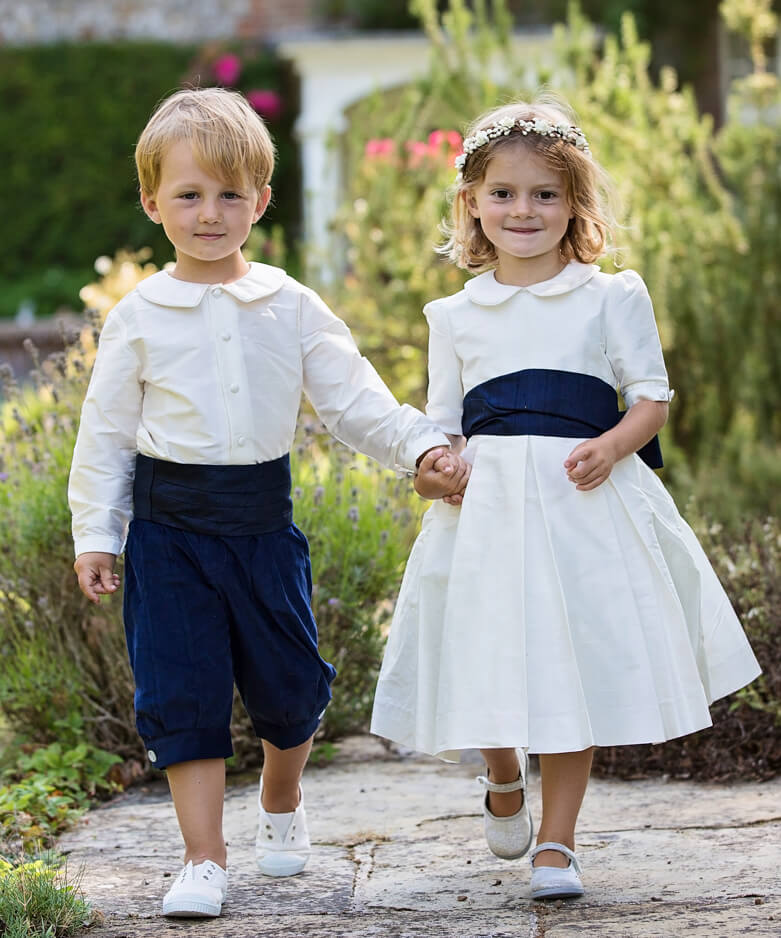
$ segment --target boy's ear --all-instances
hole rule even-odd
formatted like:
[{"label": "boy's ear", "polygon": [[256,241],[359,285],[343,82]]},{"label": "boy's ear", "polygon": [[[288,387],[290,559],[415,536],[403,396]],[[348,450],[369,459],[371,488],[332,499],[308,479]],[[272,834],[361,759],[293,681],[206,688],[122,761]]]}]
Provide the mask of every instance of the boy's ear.
[{"label": "boy's ear", "polygon": [[253,223],[258,221],[266,211],[271,197],[272,191],[270,186],[266,185],[259,195],[254,215]]},{"label": "boy's ear", "polygon": [[161,222],[161,218],[154,197],[141,191],[140,200],[143,208],[147,216],[155,223],[160,224]]}]

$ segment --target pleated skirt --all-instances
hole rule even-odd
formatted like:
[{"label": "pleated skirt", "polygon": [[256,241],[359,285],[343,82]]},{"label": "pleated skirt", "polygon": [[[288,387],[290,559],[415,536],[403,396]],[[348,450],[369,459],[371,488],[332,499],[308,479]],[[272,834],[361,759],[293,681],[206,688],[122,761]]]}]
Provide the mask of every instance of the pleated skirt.
[{"label": "pleated skirt", "polygon": [[579,440],[548,437],[478,437],[470,443],[473,471],[462,507],[435,502],[426,514],[405,571],[376,692],[371,731],[413,749],[455,761],[466,748],[523,747],[537,753],[578,751],[588,747],[660,742],[710,726],[709,703],[750,683],[761,672],[739,621],[702,548],[656,474],[634,454],[616,464],[608,480],[592,492],[577,492],[562,464]]}]

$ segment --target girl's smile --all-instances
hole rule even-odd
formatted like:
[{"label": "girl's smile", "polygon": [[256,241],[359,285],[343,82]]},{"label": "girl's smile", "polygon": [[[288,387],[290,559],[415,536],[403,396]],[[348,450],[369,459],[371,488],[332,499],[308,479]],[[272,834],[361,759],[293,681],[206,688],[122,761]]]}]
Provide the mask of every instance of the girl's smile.
[{"label": "girl's smile", "polygon": [[566,182],[561,174],[549,169],[543,160],[522,143],[502,147],[490,161],[483,180],[466,195],[469,213],[479,220],[484,234],[495,247],[498,258],[496,277],[501,282],[525,285],[550,279],[565,266],[560,253],[560,243],[566,232],[572,215],[568,199]]}]

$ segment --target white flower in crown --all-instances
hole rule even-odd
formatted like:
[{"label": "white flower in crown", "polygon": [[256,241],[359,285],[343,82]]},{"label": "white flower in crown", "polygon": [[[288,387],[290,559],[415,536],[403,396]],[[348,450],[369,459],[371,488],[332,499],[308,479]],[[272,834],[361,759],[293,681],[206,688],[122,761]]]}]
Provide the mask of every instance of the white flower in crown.
[{"label": "white flower in crown", "polygon": [[543,119],[537,118],[532,123],[531,130],[543,136],[549,136],[556,135],[556,128],[549,122]]}]

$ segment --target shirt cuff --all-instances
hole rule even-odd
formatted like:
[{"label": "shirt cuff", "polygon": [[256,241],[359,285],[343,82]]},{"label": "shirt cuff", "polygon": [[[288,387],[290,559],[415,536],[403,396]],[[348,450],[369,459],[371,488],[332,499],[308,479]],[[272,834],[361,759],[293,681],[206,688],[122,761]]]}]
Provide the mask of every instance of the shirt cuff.
[{"label": "shirt cuff", "polygon": [[405,445],[401,464],[395,467],[398,470],[414,470],[418,460],[425,452],[435,447],[442,446],[450,449],[451,444],[446,435],[439,430],[434,429],[423,432]]},{"label": "shirt cuff", "polygon": [[99,552],[108,553],[119,556],[124,548],[124,540],[108,536],[92,535],[88,535],[83,537],[74,538],[75,557],[77,557],[84,553],[91,552]]},{"label": "shirt cuff", "polygon": [[621,391],[622,396],[626,404],[627,408],[631,408],[634,404],[641,400],[664,402],[671,402],[675,393],[666,383],[655,381],[647,381],[645,382],[636,382]]}]

